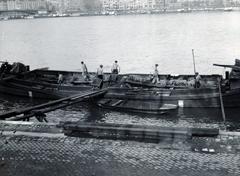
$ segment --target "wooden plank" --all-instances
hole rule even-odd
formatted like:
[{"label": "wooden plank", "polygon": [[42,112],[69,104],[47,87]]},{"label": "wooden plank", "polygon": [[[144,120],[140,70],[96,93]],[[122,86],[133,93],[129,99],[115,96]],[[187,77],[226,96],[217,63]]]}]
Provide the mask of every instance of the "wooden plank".
[{"label": "wooden plank", "polygon": [[[38,105],[31,107],[21,109],[17,109],[0,114],[0,119],[4,119],[23,114],[27,114],[26,117],[26,118],[30,116],[30,117],[34,116],[34,113],[31,113],[31,111],[36,110],[40,110],[45,108],[49,108],[51,109],[49,109],[44,111],[44,112],[48,112],[64,107],[72,105],[73,103],[77,103],[80,101],[95,97],[100,95],[106,93],[107,89],[102,89],[104,90],[93,91],[89,91],[85,93],[78,94],[68,97],[57,100],[52,101]],[[20,119],[23,119],[23,117],[19,118],[14,118],[18,120]],[[51,107],[53,107],[54,108],[50,108]],[[52,106],[56,106],[54,107]]]},{"label": "wooden plank", "polygon": [[116,106],[123,102],[123,100],[118,100],[118,101],[112,104],[111,106]]},{"label": "wooden plank", "polygon": [[213,64],[214,66],[225,67],[235,69],[240,71],[240,67],[239,66],[231,65],[215,64]]},{"label": "wooden plank", "polygon": [[63,127],[65,134],[69,136],[88,137],[98,138],[111,139],[135,140],[139,140],[143,141],[148,140],[158,141],[162,139],[162,138],[166,139],[167,138],[172,140],[179,139],[189,139],[193,136],[198,136],[205,137],[203,136],[214,137],[219,134],[219,129],[201,128],[182,128],[150,126],[134,125],[115,124],[111,124],[103,123],[105,124],[91,123],[80,123],[78,124],[69,122],[71,123],[64,123],[59,126]]},{"label": "wooden plank", "polygon": [[220,134],[218,133],[220,132],[219,129],[215,128],[190,128],[189,131],[191,132],[192,136],[203,137],[214,137]]}]

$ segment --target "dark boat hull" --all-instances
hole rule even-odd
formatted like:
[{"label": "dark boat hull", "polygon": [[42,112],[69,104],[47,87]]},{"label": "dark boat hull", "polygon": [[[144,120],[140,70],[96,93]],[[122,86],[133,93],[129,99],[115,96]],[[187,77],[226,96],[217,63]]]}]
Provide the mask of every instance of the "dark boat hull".
[{"label": "dark boat hull", "polygon": [[[113,109],[120,108],[125,108],[146,109],[154,111],[161,109],[162,106],[166,104],[169,105],[175,105],[179,107],[186,108],[221,108],[220,100],[220,96],[217,88],[213,89],[200,89],[184,90],[186,89],[175,90],[149,91],[145,91],[141,90],[137,91],[134,91],[130,89],[125,89],[113,88],[108,91],[104,96],[105,100],[113,100],[111,101],[100,101],[98,105],[105,107],[112,107]],[[222,94],[223,98],[224,107],[240,107],[240,89],[236,89]],[[118,105],[113,103],[119,101]]]},{"label": "dark boat hull", "polygon": [[83,91],[86,91],[91,89],[91,87],[87,86],[75,86],[57,85],[53,85],[50,87],[43,86],[42,84],[29,85],[28,86],[26,82],[22,81],[19,81],[21,82],[14,80],[16,81],[9,81],[5,82],[1,81],[0,86],[0,92],[6,94],[17,96],[24,97],[43,99],[55,99],[67,97],[73,95],[78,94]]},{"label": "dark boat hull", "polygon": [[[216,85],[216,81],[219,75],[206,75],[204,78],[207,86],[197,89],[190,87],[186,87],[187,83],[184,79],[188,80],[193,76],[189,75],[185,75],[169,78],[172,79],[176,79],[169,85],[165,86],[159,85],[156,88],[154,84],[148,84],[144,86],[144,84],[133,85],[129,87],[129,83],[136,83],[136,81],[127,82],[123,78],[127,76],[131,77],[136,76],[137,78],[146,80],[149,75],[118,75],[118,80],[112,83],[107,81],[107,86],[109,86],[108,92],[100,99],[94,101],[101,107],[118,110],[122,110],[142,112],[159,113],[169,110],[176,109],[176,107],[191,108],[196,108],[200,107],[205,108],[220,108],[220,98],[219,89]],[[6,80],[0,80],[0,93],[9,94],[17,96],[21,96],[33,98],[56,99],[65,97],[81,93],[82,91],[86,91],[92,89],[92,85],[80,80],[76,86],[71,80],[74,76],[81,77],[81,73],[79,72],[53,71],[49,70],[38,70],[30,73],[21,78],[13,78]],[[240,88],[236,88],[222,93],[224,106],[227,107],[240,107]],[[57,83],[58,74],[63,74],[65,81],[61,84]],[[109,74],[105,76],[106,81],[110,80]],[[162,75],[164,80],[169,75]],[[93,74],[90,76],[94,77],[96,75]],[[167,87],[172,85],[174,87]],[[149,88],[144,89],[145,86]]]},{"label": "dark boat hull", "polygon": [[[81,72],[56,71],[54,70],[34,70],[27,73],[16,75],[6,75],[0,82],[0,92],[6,94],[17,96],[46,99],[55,99],[62,98],[70,96],[81,93],[83,91],[91,90],[92,86],[88,83],[90,82],[82,81],[84,83],[79,85],[74,85],[74,80],[70,80],[75,77],[83,79]],[[58,78],[59,74],[62,74],[64,78],[63,82],[60,85],[58,82]]]}]

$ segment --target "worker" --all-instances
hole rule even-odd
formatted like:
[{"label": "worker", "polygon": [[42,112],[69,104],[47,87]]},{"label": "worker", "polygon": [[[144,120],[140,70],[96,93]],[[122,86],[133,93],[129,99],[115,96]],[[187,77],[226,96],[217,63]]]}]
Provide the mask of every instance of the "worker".
[{"label": "worker", "polygon": [[195,88],[200,88],[201,85],[200,80],[201,82],[201,77],[199,73],[197,71],[195,74]]},{"label": "worker", "polygon": [[97,70],[97,77],[102,80],[103,80],[104,76],[103,69],[103,65],[100,65],[98,69]]},{"label": "worker", "polygon": [[85,63],[82,61],[81,60],[81,65],[82,75],[84,79],[84,80],[88,80],[89,79],[88,70]]},{"label": "worker", "polygon": [[63,81],[63,76],[64,75],[60,74],[58,76],[58,84],[61,84]]},{"label": "worker", "polygon": [[155,84],[155,83],[159,83],[159,79],[158,75],[159,73],[158,68],[158,64],[155,64],[155,66],[154,70],[152,83]]},{"label": "worker", "polygon": [[118,61],[116,60],[113,65],[111,70],[113,74],[118,74],[120,72],[120,68],[118,64]]},{"label": "worker", "polygon": [[58,76],[58,80],[57,82],[58,84],[57,88],[58,90],[63,82],[63,75],[59,73]]},{"label": "worker", "polygon": [[103,65],[100,65],[98,69],[97,70],[97,78],[101,80],[100,83],[99,88],[101,89],[103,85],[104,74],[103,69]]}]

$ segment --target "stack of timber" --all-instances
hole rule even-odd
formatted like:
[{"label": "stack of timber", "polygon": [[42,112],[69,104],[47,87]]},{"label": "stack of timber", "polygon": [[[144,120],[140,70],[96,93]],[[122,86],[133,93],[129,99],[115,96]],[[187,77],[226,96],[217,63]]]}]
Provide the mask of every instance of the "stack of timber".
[{"label": "stack of timber", "polygon": [[65,122],[60,125],[64,130],[65,135],[79,137],[107,139],[118,140],[132,140],[148,142],[158,142],[162,140],[162,139],[166,140],[167,139],[171,140],[186,139],[190,139],[195,136],[202,137],[216,137],[219,133],[219,129],[197,128],[180,128],[167,127],[149,126],[135,125],[117,124],[113,124],[103,123],[105,124],[97,123],[78,123],[78,124],[70,122]]}]

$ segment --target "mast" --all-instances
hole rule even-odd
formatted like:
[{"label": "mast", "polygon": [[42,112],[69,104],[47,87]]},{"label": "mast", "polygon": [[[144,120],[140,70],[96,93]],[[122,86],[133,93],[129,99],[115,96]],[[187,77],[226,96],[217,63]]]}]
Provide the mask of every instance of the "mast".
[{"label": "mast", "polygon": [[196,70],[195,61],[194,49],[192,49],[192,54],[193,60],[194,72],[194,76],[196,74]]}]

